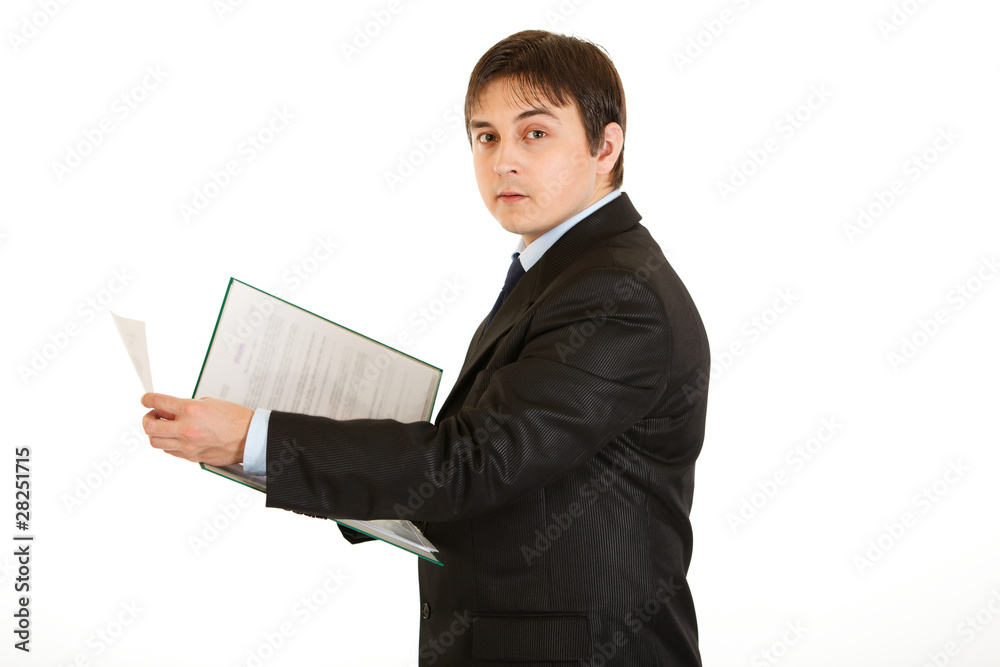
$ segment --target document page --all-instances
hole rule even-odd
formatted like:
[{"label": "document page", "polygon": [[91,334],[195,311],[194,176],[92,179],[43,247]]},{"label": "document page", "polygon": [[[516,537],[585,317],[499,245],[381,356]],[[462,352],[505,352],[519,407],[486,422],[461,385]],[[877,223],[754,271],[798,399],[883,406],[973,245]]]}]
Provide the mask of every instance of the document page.
[{"label": "document page", "polygon": [[236,280],[232,279],[194,397],[212,396],[247,406],[341,419],[368,418],[390,418],[402,421],[429,419],[441,374],[441,370]]}]

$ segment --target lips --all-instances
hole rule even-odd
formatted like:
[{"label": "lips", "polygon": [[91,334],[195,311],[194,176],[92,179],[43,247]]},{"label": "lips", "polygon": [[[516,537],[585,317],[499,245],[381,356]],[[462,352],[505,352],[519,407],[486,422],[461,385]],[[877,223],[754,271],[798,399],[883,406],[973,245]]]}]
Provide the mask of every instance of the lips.
[{"label": "lips", "polygon": [[519,201],[526,198],[526,195],[515,191],[503,191],[498,194],[498,198],[502,201],[507,202],[514,202]]}]

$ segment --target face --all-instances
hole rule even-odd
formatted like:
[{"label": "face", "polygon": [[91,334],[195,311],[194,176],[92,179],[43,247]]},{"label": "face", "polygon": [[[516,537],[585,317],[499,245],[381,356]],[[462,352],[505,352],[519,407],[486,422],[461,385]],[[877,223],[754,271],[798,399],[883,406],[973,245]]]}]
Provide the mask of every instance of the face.
[{"label": "face", "polygon": [[615,147],[613,137],[595,156],[591,155],[582,119],[575,104],[559,107],[543,99],[532,103],[520,100],[512,93],[505,80],[494,80],[482,90],[479,102],[470,115],[474,169],[480,193],[487,207],[505,230],[521,235],[526,244],[589,206],[611,191],[608,175],[621,148]]}]

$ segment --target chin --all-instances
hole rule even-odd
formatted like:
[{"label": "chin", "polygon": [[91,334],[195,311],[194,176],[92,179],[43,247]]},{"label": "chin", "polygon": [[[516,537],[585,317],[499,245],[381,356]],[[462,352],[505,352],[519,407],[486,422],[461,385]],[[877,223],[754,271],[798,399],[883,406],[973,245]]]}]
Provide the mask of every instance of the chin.
[{"label": "chin", "polygon": [[514,233],[521,233],[520,230],[524,223],[516,219],[509,217],[511,216],[499,215],[495,212],[493,216],[504,230]]},{"label": "chin", "polygon": [[531,235],[535,234],[535,229],[536,225],[532,223],[523,221],[500,221],[501,226],[508,232],[520,235]]}]

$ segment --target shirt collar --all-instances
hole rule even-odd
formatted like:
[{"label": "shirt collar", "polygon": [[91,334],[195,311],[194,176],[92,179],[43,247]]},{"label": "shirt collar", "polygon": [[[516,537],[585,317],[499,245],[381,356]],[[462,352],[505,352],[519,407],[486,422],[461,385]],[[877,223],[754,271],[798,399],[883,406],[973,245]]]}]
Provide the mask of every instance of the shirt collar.
[{"label": "shirt collar", "polygon": [[519,260],[526,273],[558,239],[577,223],[622,194],[620,190],[616,188],[595,203],[541,235],[529,245],[525,246],[523,238],[519,239],[518,245],[515,252],[520,253]]}]

